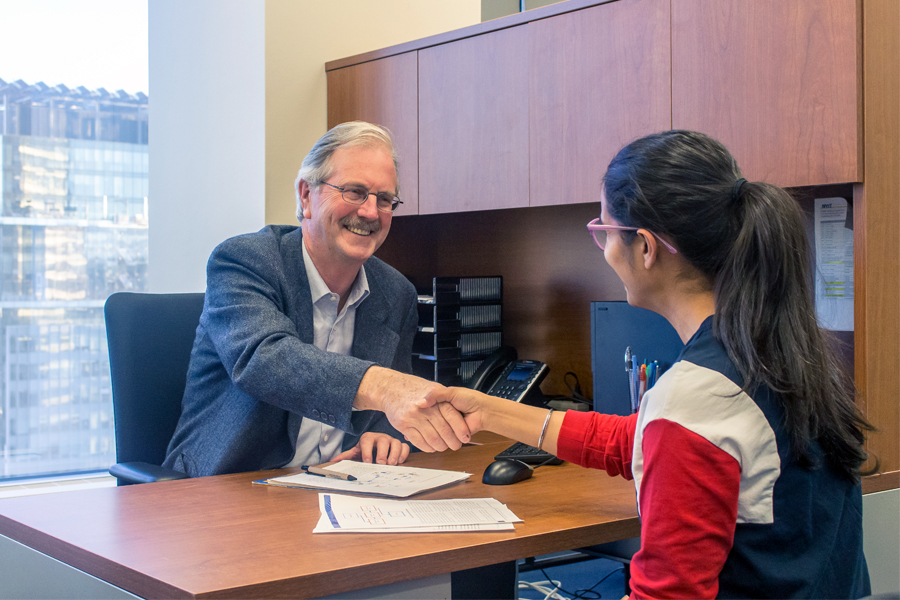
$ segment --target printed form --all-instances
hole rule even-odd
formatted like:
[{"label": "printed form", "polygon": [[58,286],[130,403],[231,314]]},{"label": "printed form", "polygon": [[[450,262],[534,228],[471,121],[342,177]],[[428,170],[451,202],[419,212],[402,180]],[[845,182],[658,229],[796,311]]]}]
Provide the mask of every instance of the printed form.
[{"label": "printed form", "polygon": [[853,230],[847,227],[848,219],[848,203],[843,197],[816,199],[814,212],[816,261],[815,294],[816,309],[821,326],[827,329],[841,331],[854,331],[854,285]]},{"label": "printed form", "polygon": [[327,493],[319,493],[319,504],[322,515],[313,533],[339,532],[398,533],[513,530],[513,523],[522,521],[503,504],[492,498],[432,500],[398,500],[363,498]]},{"label": "printed form", "polygon": [[318,476],[305,473],[273,478],[256,482],[270,485],[332,490],[352,493],[371,494],[403,498],[422,492],[465,480],[471,476],[467,473],[401,466],[382,465],[345,460],[328,466],[328,470],[355,476],[357,481],[349,481]]}]

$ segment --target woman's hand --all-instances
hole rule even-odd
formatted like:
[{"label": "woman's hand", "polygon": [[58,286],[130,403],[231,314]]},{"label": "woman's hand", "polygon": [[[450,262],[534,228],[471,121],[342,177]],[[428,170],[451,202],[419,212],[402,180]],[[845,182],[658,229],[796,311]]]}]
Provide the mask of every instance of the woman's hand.
[{"label": "woman's hand", "polygon": [[492,398],[481,393],[467,388],[450,387],[430,390],[418,406],[425,407],[437,405],[440,410],[448,413],[457,411],[463,414],[466,424],[471,434],[481,430],[485,429],[485,401]]},{"label": "woman's hand", "polygon": [[333,458],[332,461],[349,460],[360,461],[366,463],[397,465],[406,461],[410,451],[410,446],[393,437],[383,433],[367,432],[362,434],[357,445]]}]

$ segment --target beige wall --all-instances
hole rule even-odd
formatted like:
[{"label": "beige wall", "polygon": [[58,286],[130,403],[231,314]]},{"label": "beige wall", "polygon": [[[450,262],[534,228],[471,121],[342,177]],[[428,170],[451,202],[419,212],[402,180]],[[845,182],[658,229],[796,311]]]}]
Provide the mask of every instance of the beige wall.
[{"label": "beige wall", "polygon": [[276,0],[265,0],[265,147],[265,219],[265,223],[296,223],[293,183],[302,159],[315,141],[326,131],[326,79],[324,64],[329,61],[445,32],[478,23],[481,19],[481,0]]},{"label": "beige wall", "polygon": [[149,237],[149,291],[156,293],[197,292],[205,290],[205,264],[214,247],[228,237],[260,229],[264,224],[265,151],[264,0],[151,0],[148,5],[149,28],[148,34],[150,94],[149,185],[150,222]]}]

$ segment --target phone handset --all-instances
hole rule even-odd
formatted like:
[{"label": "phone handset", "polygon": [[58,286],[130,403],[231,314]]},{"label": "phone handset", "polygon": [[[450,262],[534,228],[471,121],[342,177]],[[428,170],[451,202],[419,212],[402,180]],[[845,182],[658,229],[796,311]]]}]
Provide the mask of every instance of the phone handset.
[{"label": "phone handset", "polygon": [[528,360],[517,360],[517,353],[515,349],[505,345],[485,359],[470,379],[467,387],[481,391],[490,395],[501,397],[520,402],[533,392],[539,391],[538,387],[549,371],[548,367],[540,361]]},{"label": "phone handset", "polygon": [[511,362],[517,360],[517,351],[512,346],[502,346],[484,359],[466,384],[466,387],[484,392],[491,388],[504,368]]}]

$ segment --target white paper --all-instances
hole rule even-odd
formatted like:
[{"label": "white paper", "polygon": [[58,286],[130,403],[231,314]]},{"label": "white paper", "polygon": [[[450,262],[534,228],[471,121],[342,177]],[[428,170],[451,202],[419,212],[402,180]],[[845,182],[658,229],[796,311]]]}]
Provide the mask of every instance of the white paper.
[{"label": "white paper", "polygon": [[437,533],[507,531],[516,529],[512,523],[480,524],[445,525],[439,526],[407,527],[400,529],[361,529],[345,528],[335,529],[326,515],[322,514],[312,533]]},{"label": "white paper", "polygon": [[401,466],[383,465],[345,460],[328,466],[328,470],[355,476],[358,481],[348,481],[311,475],[304,473],[265,480],[267,484],[295,486],[358,493],[373,494],[396,497],[407,497],[421,492],[461,481],[471,476],[467,473]]},{"label": "white paper", "polygon": [[395,500],[376,498],[364,498],[327,493],[319,493],[319,503],[321,512],[332,529],[401,531],[411,528],[506,523],[522,521],[504,505],[492,498],[432,500]]},{"label": "white paper", "polygon": [[848,204],[846,199],[838,198],[815,199],[815,208],[816,283],[815,290],[816,309],[820,325],[824,328],[839,331],[853,331],[854,325],[853,290],[853,231],[846,227]]}]

